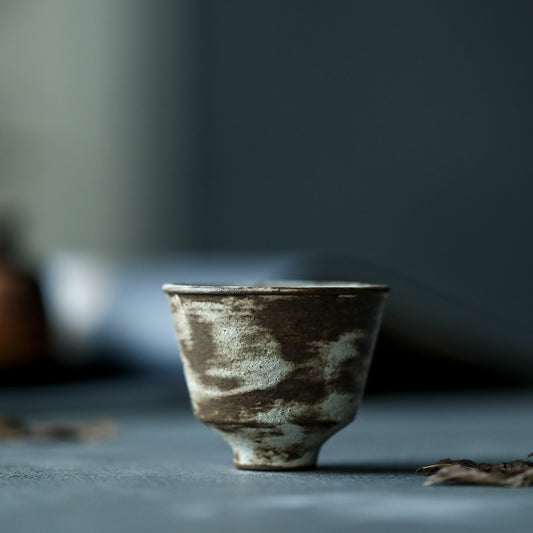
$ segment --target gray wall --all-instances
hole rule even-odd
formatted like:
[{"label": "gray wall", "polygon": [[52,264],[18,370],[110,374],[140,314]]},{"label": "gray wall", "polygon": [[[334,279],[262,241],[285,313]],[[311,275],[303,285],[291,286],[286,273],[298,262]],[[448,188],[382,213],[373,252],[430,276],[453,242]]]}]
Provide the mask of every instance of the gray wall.
[{"label": "gray wall", "polygon": [[226,249],[329,249],[353,254],[397,270],[488,309],[498,307],[499,312],[517,320],[525,312],[532,319],[533,259],[531,232],[533,225],[533,72],[532,3],[517,1],[411,1],[253,2],[234,0],[212,3],[210,94],[209,182],[206,188],[208,216],[204,217],[206,245]]},{"label": "gray wall", "polygon": [[0,1],[0,209],[16,213],[23,222],[27,248],[34,257],[45,259],[59,249],[90,249],[113,253],[158,251],[192,245],[195,213],[192,191],[198,173],[201,102],[197,76],[204,64],[197,56],[202,47],[197,34],[199,8],[193,0],[174,2],[149,2],[141,0],[28,0],[23,2]]}]

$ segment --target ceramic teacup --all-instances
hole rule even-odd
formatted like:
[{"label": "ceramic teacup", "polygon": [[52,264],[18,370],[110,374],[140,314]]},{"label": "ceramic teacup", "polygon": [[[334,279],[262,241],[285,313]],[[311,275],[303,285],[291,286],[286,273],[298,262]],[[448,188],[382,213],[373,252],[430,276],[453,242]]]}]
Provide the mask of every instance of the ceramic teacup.
[{"label": "ceramic teacup", "polygon": [[354,419],[364,388],[388,290],[388,286],[358,283],[279,282],[263,286],[201,286],[165,284],[162,289],[167,293],[193,410],[198,419],[217,432],[232,447],[235,466],[242,469],[287,470],[315,467],[320,447],[328,438]]}]

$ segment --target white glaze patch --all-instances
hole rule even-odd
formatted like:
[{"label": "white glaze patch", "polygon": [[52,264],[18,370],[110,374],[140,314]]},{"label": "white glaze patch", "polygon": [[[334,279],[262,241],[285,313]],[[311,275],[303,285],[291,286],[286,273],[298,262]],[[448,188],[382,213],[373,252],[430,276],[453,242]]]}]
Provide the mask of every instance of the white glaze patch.
[{"label": "white glaze patch", "polygon": [[[225,303],[187,301],[176,315],[176,325],[180,332],[181,342],[189,349],[195,350],[186,315],[194,315],[196,320],[208,324],[211,330],[211,338],[216,347],[216,357],[212,360],[210,368],[206,372],[206,376],[241,380],[242,384],[229,390],[220,389],[212,385],[208,387],[202,382],[202,376],[195,373],[189,364],[183,364],[189,390],[195,401],[202,401],[240,394],[259,389],[266,389],[274,386],[285,378],[291,370],[291,366],[281,357],[279,344],[267,329],[261,327],[250,320],[252,304],[244,299],[228,298]],[[250,338],[262,339],[260,343],[250,344]],[[187,359],[182,353],[183,361]],[[238,307],[233,306],[236,302]]]},{"label": "white glaze patch", "polygon": [[357,351],[356,345],[357,340],[366,337],[366,333],[362,330],[355,330],[342,334],[337,340],[327,343],[323,342],[315,343],[319,349],[321,357],[324,362],[324,375],[327,380],[331,379],[334,374],[338,371],[340,365],[344,362],[352,358],[359,358],[362,356]]}]

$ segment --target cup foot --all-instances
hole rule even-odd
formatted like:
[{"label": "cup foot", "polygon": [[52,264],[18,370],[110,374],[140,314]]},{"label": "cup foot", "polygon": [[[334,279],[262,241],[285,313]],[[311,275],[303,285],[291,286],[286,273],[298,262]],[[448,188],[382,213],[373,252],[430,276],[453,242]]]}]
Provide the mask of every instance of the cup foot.
[{"label": "cup foot", "polygon": [[237,468],[245,470],[278,471],[285,471],[306,470],[315,469],[319,450],[319,447],[313,449],[303,450],[297,445],[283,449],[278,449],[270,447],[258,446],[250,448],[238,447],[233,447],[233,454],[234,464]]},{"label": "cup foot", "polygon": [[293,424],[268,425],[255,423],[251,424],[218,424],[210,423],[209,426],[217,432],[231,447],[235,466],[240,469],[278,471],[315,469],[319,450],[324,441],[337,430],[339,426],[330,424],[325,427],[319,423],[304,427]]},{"label": "cup foot", "polygon": [[286,472],[305,471],[316,470],[316,462],[313,464],[302,466],[289,467],[285,466],[259,465],[243,465],[238,463],[234,461],[235,467],[241,470],[260,471],[267,471]]}]

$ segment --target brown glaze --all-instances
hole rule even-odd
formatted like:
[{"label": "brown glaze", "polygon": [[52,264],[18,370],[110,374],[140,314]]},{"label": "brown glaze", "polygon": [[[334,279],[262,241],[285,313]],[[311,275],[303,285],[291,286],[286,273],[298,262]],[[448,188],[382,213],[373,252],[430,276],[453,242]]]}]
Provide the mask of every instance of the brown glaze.
[{"label": "brown glaze", "polygon": [[281,469],[302,466],[301,461],[314,464],[319,445],[331,435],[354,418],[362,394],[381,317],[386,290],[375,286],[327,287],[268,289],[196,291],[167,288],[194,412],[198,418],[221,434],[235,450],[248,442],[253,449],[242,464],[242,452],[236,451],[235,463],[241,466]]}]

